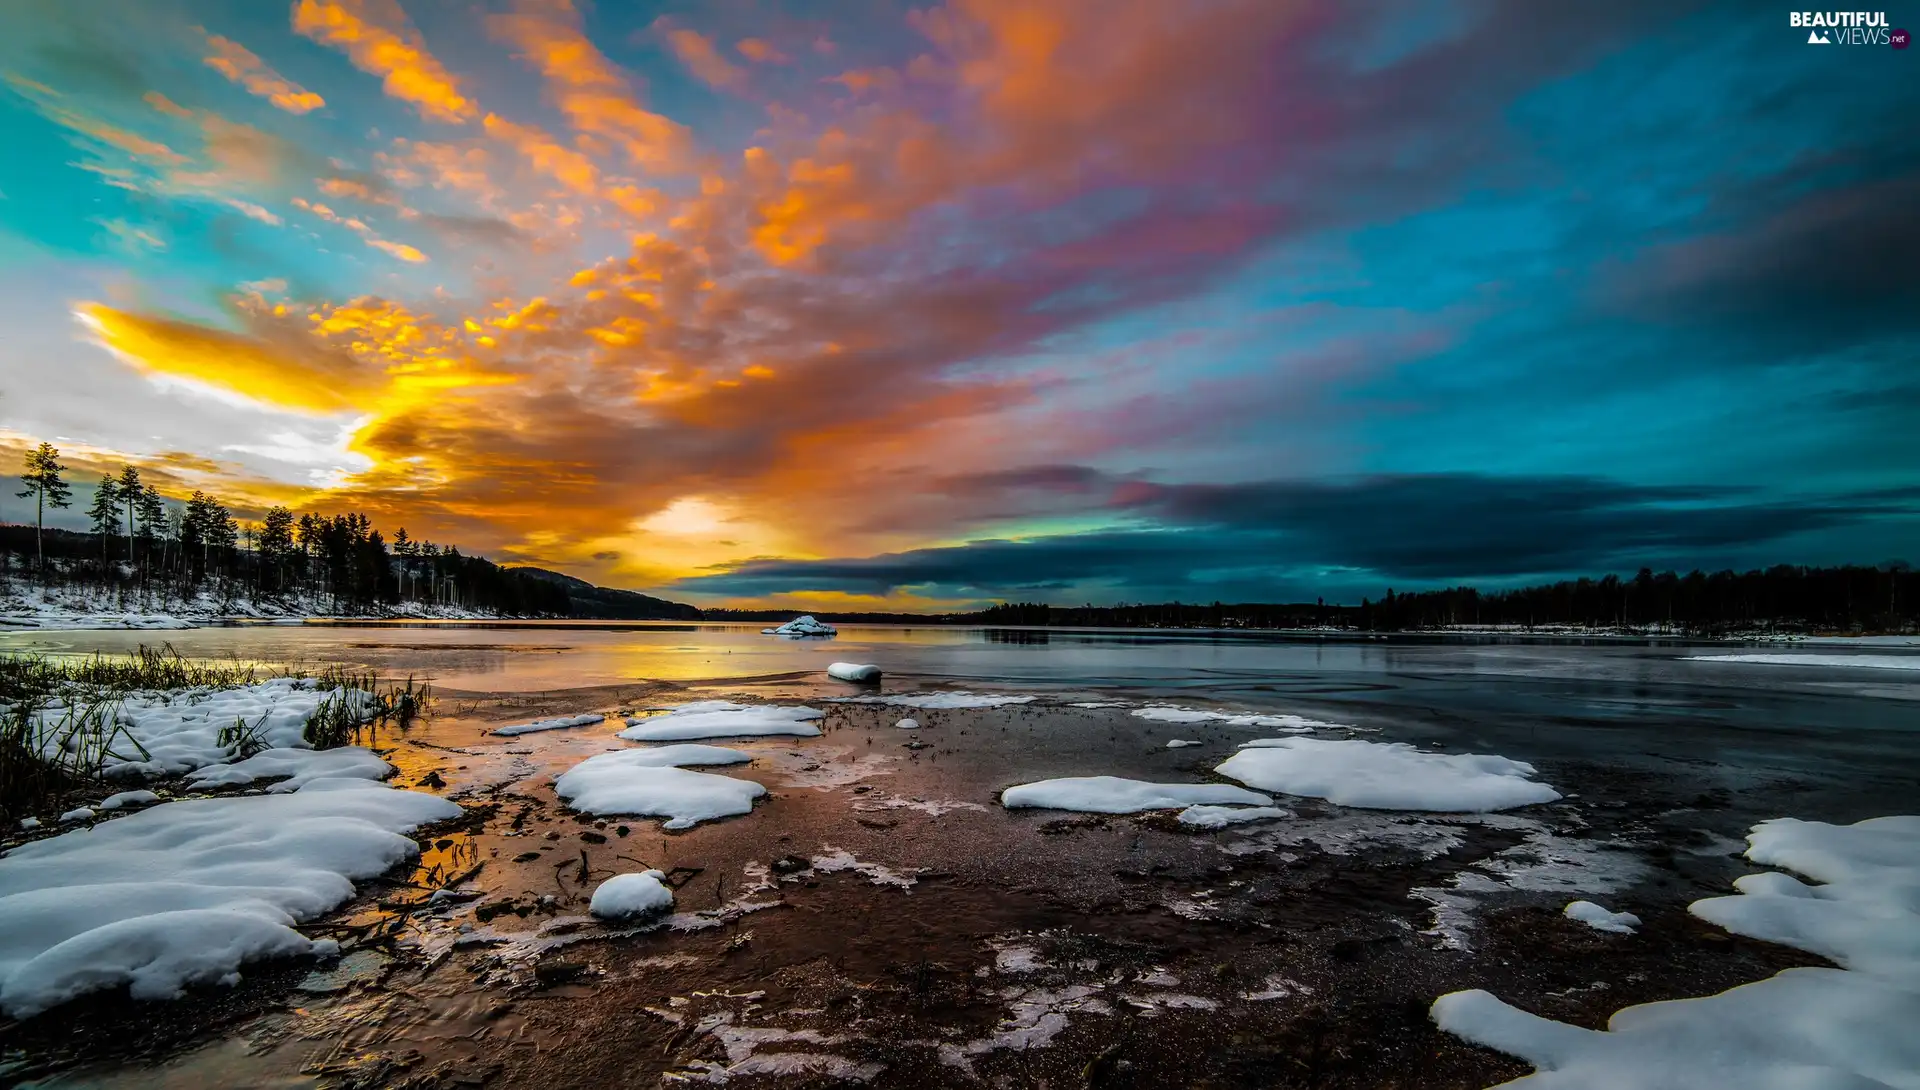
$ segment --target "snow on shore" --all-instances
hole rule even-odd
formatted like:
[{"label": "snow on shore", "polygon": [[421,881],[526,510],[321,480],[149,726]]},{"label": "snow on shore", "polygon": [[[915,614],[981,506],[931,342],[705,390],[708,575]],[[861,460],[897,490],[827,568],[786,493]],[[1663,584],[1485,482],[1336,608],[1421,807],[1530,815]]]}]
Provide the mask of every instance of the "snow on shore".
[{"label": "snow on shore", "polygon": [[636,741],[676,741],[709,738],[768,736],[814,737],[822,733],[812,721],[824,718],[824,713],[814,708],[743,704],[710,699],[683,705],[656,716],[627,718],[627,729],[618,732],[619,738]]},{"label": "snow on shore", "polygon": [[1608,1090],[1619,1087],[1671,1090],[1705,1086],[1847,1088],[1920,1086],[1920,971],[1920,815],[1872,819],[1848,826],[1779,818],[1753,827],[1746,856],[1754,862],[1789,869],[1823,884],[1810,886],[1778,870],[1744,877],[1734,883],[1739,894],[1696,901],[1688,911],[1731,931],[1828,957],[1844,968],[1789,968],[1765,980],[1709,996],[1628,1007],[1613,1014],[1606,1031],[1587,1030],[1520,1011],[1483,990],[1449,993],[1432,1004],[1432,1018],[1442,1030],[1532,1063],[1538,1072],[1505,1085],[1536,1090]]},{"label": "snow on shore", "polygon": [[837,635],[837,629],[832,625],[819,621],[811,615],[803,615],[776,627],[763,629],[761,634],[782,636],[792,638],[817,637],[831,637]]},{"label": "snow on shore", "polygon": [[674,894],[664,885],[665,873],[655,868],[644,872],[619,874],[601,883],[592,894],[588,912],[597,918],[619,920],[658,915],[670,910],[674,903]]},{"label": "snow on shore", "polygon": [[1280,808],[1265,806],[1232,807],[1215,805],[1193,805],[1182,811],[1177,819],[1180,823],[1209,829],[1217,829],[1246,822],[1291,817],[1291,812]]},{"label": "snow on shore", "polygon": [[[175,775],[232,759],[240,748],[236,733],[250,735],[254,744],[274,748],[306,748],[304,733],[307,721],[326,699],[351,701],[370,709],[374,697],[358,690],[323,690],[297,679],[281,678],[252,685],[220,690],[150,691],[128,694],[107,722],[92,725],[91,744],[108,748],[102,771],[108,776]],[[73,709],[55,698],[35,714],[48,745],[58,745],[62,722]],[[102,732],[123,732],[110,741]]]},{"label": "snow on shore", "polygon": [[1404,743],[1294,738],[1255,741],[1216,767],[1215,772],[1263,790],[1325,799],[1339,805],[1366,808],[1428,811],[1485,812],[1553,801],[1561,796],[1555,789],[1528,778],[1535,772],[1530,764],[1492,755],[1430,753]]},{"label": "snow on shore", "polygon": [[458,816],[461,808],[441,798],[373,783],[373,768],[365,766],[366,778],[326,778],[286,793],[172,802],[14,849],[0,860],[0,1008],[13,1017],[26,1018],[92,991],[127,986],[135,999],[176,998],[187,984],[238,982],[240,965],[265,958],[332,954],[338,947],[330,940],[310,940],[294,928],[351,899],[355,881],[375,877],[418,856],[418,846],[404,834],[425,824]]},{"label": "snow on shore", "polygon": [[828,698],[828,702],[843,703],[880,704],[927,710],[978,709],[1030,703],[1038,698],[1031,695],[1020,696],[963,692],[941,692],[913,694],[883,694],[854,697]]},{"label": "snow on shore", "polygon": [[1642,921],[1639,917],[1631,913],[1611,911],[1593,902],[1585,900],[1576,900],[1565,906],[1564,915],[1571,919],[1581,922],[1596,930],[1621,934],[1633,934]]},{"label": "snow on shore", "polygon": [[[120,594],[87,585],[25,589],[0,597],[0,630],[179,630],[220,623],[233,618],[295,620],[333,616],[325,599],[317,594],[276,601],[256,601],[246,598],[203,593],[189,599],[143,600],[140,594]],[[405,601],[376,615],[383,617],[449,619],[495,619],[501,614],[448,605]]]},{"label": "snow on shore", "polygon": [[512,737],[527,734],[596,724],[604,721],[605,715],[589,713],[540,720],[497,728],[489,733],[498,736]]},{"label": "snow on shore", "polygon": [[767,792],[762,784],[721,775],[689,771],[679,766],[733,764],[751,760],[750,753],[707,745],[672,745],[599,754],[580,762],[555,780],[556,793],[576,810],[597,815],[630,815],[667,817],[662,827],[669,830],[687,829],[702,821],[752,812],[753,801]]},{"label": "snow on shore", "polygon": [[1268,806],[1273,800],[1267,796],[1232,785],[1216,784],[1153,783],[1112,776],[1054,778],[1010,787],[1002,791],[1001,802],[1005,808],[1042,808],[1116,814],[1185,807],[1197,804]]},{"label": "snow on shore", "polygon": [[833,679],[856,684],[873,684],[881,681],[882,671],[877,665],[836,662],[829,665],[826,672]]},{"label": "snow on shore", "polygon": [[1907,671],[1920,671],[1920,655],[1806,654],[1742,654],[1738,655],[1702,655],[1688,656],[1690,661],[1724,664],[1791,666],[1813,668],[1844,668]]}]

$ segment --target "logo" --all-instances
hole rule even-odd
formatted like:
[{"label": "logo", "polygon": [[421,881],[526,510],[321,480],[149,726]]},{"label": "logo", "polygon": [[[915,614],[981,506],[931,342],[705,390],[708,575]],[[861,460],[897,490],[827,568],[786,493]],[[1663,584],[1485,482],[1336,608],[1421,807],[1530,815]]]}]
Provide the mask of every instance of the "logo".
[{"label": "logo", "polygon": [[1808,29],[1807,45],[1891,45],[1896,49],[1906,49],[1909,39],[1905,30],[1891,30],[1886,12],[1813,12],[1795,11],[1789,13],[1791,27]]}]

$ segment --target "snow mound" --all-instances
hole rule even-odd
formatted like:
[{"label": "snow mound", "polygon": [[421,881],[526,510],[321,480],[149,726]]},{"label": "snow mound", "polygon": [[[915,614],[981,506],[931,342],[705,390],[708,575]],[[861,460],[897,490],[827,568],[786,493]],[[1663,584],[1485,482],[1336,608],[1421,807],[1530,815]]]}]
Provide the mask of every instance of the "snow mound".
[{"label": "snow mound", "polygon": [[670,910],[674,903],[674,894],[663,883],[665,873],[655,868],[644,872],[620,874],[606,880],[596,888],[591,898],[589,913],[597,918],[621,920],[659,914]]},{"label": "snow mound", "polygon": [[919,729],[921,725],[916,719],[910,718],[901,718],[895,725],[897,729],[910,730]]},{"label": "snow mound", "polygon": [[1045,808],[1100,813],[1133,813],[1149,810],[1185,807],[1195,804],[1242,804],[1265,806],[1273,801],[1267,796],[1232,785],[1216,784],[1161,784],[1109,776],[1050,779],[1011,787],[1002,792],[1001,803],[1005,808]]},{"label": "snow mound", "polygon": [[688,771],[678,765],[735,763],[751,759],[747,754],[718,747],[695,745],[621,751],[596,755],[581,762],[555,779],[556,793],[576,810],[599,815],[634,815],[667,817],[663,829],[685,829],[703,821],[751,812],[753,801],[767,792],[761,784],[720,775]]},{"label": "snow mound", "polygon": [[1920,671],[1920,655],[1845,655],[1823,654],[1742,654],[1738,655],[1705,655],[1687,656],[1693,661],[1729,664],[1743,664],[1912,671]]},{"label": "snow mound", "polygon": [[142,790],[133,790],[110,795],[94,808],[101,810],[116,810],[128,806],[143,806],[157,803],[161,800],[158,795],[150,791]]},{"label": "snow mound", "polygon": [[1920,815],[1871,819],[1847,827],[1785,818],[1761,823],[1750,833],[1747,857],[1757,863],[1787,867],[1824,884],[1811,886],[1778,871],[1738,879],[1739,895],[1695,901],[1692,914],[1738,933],[1833,958],[1844,969],[1796,968],[1712,996],[1633,1006],[1614,1013],[1605,1032],[1585,1030],[1520,1011],[1482,990],[1455,992],[1436,1000],[1431,1015],[1442,1030],[1533,1063],[1537,1073],[1506,1085],[1537,1090],[1600,1090],[1627,1086],[1657,1090],[1712,1086],[1791,1088],[1920,1087],[1920,981]]},{"label": "snow mound", "polygon": [[1167,742],[1165,748],[1174,749],[1202,745],[1201,741],[1196,740],[1172,739]]},{"label": "snow mound", "polygon": [[884,694],[857,697],[831,698],[833,702],[879,704],[929,710],[977,709],[1030,703],[1038,698],[1030,695],[1020,696],[958,692],[917,694]]},{"label": "snow mound", "polygon": [[1323,798],[1339,805],[1363,808],[1459,812],[1486,812],[1552,801],[1561,797],[1555,789],[1527,778],[1534,773],[1532,765],[1493,755],[1428,753],[1403,743],[1293,738],[1262,740],[1245,748],[1215,768],[1217,772],[1257,788],[1299,796]]},{"label": "snow mound", "polygon": [[243,785],[266,779],[283,779],[268,789],[270,793],[284,793],[299,790],[316,781],[335,779],[362,780],[380,780],[392,770],[387,763],[364,747],[342,747],[328,750],[288,749],[269,749],[232,764],[210,766],[190,773],[188,779],[197,787]]},{"label": "snow mound", "polygon": [[878,683],[883,675],[878,665],[836,662],[829,665],[827,669],[828,675],[837,680],[860,684]]},{"label": "snow mound", "polygon": [[1251,727],[1299,732],[1306,732],[1318,728],[1341,726],[1293,715],[1274,715],[1247,713],[1233,713],[1180,707],[1168,705],[1156,705],[1132,710],[1131,715],[1151,721],[1178,724],[1215,722],[1230,726]]},{"label": "snow mound", "polygon": [[91,821],[98,815],[92,808],[80,807],[65,812],[58,816],[58,821],[63,824]]},{"label": "snow mound", "polygon": [[552,718],[498,728],[490,732],[497,736],[513,736],[596,724],[604,721],[605,715],[588,713],[571,716]]},{"label": "snow mound", "polygon": [[837,634],[837,630],[833,625],[818,621],[812,615],[803,615],[777,627],[764,629],[761,634],[791,637],[812,637],[817,636],[830,637]]},{"label": "snow mound", "polygon": [[1280,808],[1266,806],[1232,807],[1213,805],[1195,805],[1183,810],[1178,816],[1178,821],[1183,824],[1212,829],[1224,828],[1229,825],[1260,820],[1291,817],[1291,812]]},{"label": "snow mound", "polygon": [[701,701],[670,710],[664,714],[645,718],[629,718],[627,729],[620,731],[617,737],[637,741],[671,741],[708,738],[763,736],[818,736],[821,732],[811,721],[823,718],[824,712],[808,707],[785,707],[773,705],[749,705],[723,701]]},{"label": "snow mound", "polygon": [[456,803],[359,779],[291,793],[172,802],[15,849],[0,859],[0,1008],[13,1017],[29,1017],[89,992],[127,986],[133,998],[176,998],[187,984],[237,981],[241,964],[268,957],[332,953],[335,943],[308,939],[293,928],[335,908],[353,896],[355,881],[372,878],[418,856],[418,847],[405,832],[462,813]]},{"label": "snow mound", "polygon": [[1632,934],[1642,921],[1632,913],[1611,911],[1591,901],[1579,900],[1569,903],[1564,910],[1564,916],[1583,923],[1596,930],[1621,934]]}]

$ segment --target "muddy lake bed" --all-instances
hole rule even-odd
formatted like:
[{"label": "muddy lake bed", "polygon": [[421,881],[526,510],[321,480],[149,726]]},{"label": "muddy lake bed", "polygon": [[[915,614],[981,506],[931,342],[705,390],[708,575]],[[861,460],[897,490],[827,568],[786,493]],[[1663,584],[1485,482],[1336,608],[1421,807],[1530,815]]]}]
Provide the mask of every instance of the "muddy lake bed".
[{"label": "muddy lake bed", "polygon": [[[183,655],[342,664],[434,684],[433,715],[369,740],[402,786],[458,801],[463,817],[422,831],[418,866],[363,885],[352,903],[303,929],[340,939],[339,959],[250,965],[241,984],[162,1003],[96,996],[23,1021],[0,1021],[0,1083],[51,1087],[675,1085],[1480,1087],[1525,1075],[1529,1065],[1438,1031],[1427,1010],[1439,994],[1480,986],[1525,1009],[1593,1029],[1628,1004],[1717,992],[1819,958],[1714,929],[1685,910],[1757,868],[1739,855],[1753,823],[1782,815],[1840,823],[1911,810],[1920,784],[1920,688],[1911,672],[1703,662],[1727,645],[1621,642],[1277,640],[1230,635],[850,628],[834,641],[778,641],[735,626],[252,625],[165,634]],[[1288,816],[1212,829],[1181,825],[1166,811],[1120,815],[1001,808],[1001,789],[1047,777],[1109,775],[1159,782],[1225,782],[1212,768],[1267,730],[1220,720],[1171,723],[1133,714],[1149,704],[1308,717],[1318,737],[1390,741],[1529,761],[1560,800],[1483,815],[1361,809],[1277,796]],[[615,737],[625,715],[708,698],[812,706],[823,711],[819,736],[714,740],[753,759],[719,771],[767,786],[751,813],[670,833],[654,818],[583,815],[555,796],[554,776],[595,754],[635,747]],[[673,916],[628,926],[587,916],[592,890],[612,874],[659,869],[675,894]],[[113,653],[158,640],[153,632],[0,635],[5,650]],[[846,697],[1002,693],[1025,701],[964,709],[843,702]],[[1582,897],[1641,917],[1638,935],[1607,935],[1560,915]],[[824,664],[839,659],[882,665],[879,690],[825,681]],[[504,738],[498,726],[591,712],[605,722]]]}]

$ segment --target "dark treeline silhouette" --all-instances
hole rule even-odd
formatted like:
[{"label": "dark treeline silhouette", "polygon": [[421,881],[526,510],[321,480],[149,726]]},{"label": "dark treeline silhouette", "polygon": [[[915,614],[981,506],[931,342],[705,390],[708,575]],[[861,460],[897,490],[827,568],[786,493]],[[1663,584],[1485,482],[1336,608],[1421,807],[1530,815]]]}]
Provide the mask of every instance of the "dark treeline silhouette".
[{"label": "dark treeline silhouette", "polygon": [[273,507],[256,523],[241,524],[217,498],[197,490],[183,503],[168,503],[131,465],[99,479],[87,513],[91,532],[44,528],[46,509],[70,507],[71,490],[56,448],[43,443],[28,455],[19,495],[34,500],[33,525],[0,525],[0,578],[60,592],[103,609],[164,612],[176,608],[211,609],[224,613],[312,613],[382,615],[395,612],[456,613],[461,611],[527,617],[697,618],[695,608],[623,591],[609,591],[541,569],[503,567],[451,547],[411,538],[403,526],[388,539],[364,513],[323,514]]},{"label": "dark treeline silhouette", "polygon": [[[1920,628],[1920,576],[1902,561],[1873,567],[1810,568],[1785,565],[1746,572],[1641,572],[1626,580],[1612,574],[1492,593],[1466,587],[1402,594],[1391,589],[1379,600],[1363,599],[1361,605],[1183,603],[1058,606],[1036,603],[1008,603],[973,612],[932,615],[816,612],[821,620],[843,623],[957,624],[987,626],[1241,629],[1334,629],[1381,632],[1480,626],[1541,630],[1568,628],[1708,635],[1769,630],[1784,632],[1899,632]],[[708,610],[707,620],[755,622],[791,619],[795,610]]]}]

